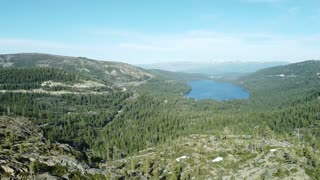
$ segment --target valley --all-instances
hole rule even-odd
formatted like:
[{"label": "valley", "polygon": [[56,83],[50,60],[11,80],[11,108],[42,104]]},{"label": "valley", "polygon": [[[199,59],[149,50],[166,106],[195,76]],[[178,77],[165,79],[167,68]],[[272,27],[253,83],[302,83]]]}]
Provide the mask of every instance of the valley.
[{"label": "valley", "polygon": [[221,101],[205,99],[200,101],[184,97],[191,89],[187,82],[191,80],[209,80],[208,75],[142,69],[127,64],[93,60],[81,57],[71,57],[31,53],[33,54],[20,54],[0,55],[0,119],[1,124],[0,173],[1,179],[20,178],[40,178],[44,176],[59,179],[231,179],[317,179],[320,175],[320,144],[319,140],[320,101],[319,61],[308,61],[264,69],[236,78],[224,80],[248,90],[250,96],[246,99],[234,99]]}]

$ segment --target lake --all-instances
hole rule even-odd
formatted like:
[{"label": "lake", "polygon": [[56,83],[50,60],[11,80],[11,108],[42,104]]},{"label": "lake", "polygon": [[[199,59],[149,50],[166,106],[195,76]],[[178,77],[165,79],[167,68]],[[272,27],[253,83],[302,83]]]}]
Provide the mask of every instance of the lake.
[{"label": "lake", "polygon": [[228,83],[214,81],[212,80],[195,80],[193,81],[189,81],[188,83],[192,88],[192,90],[185,96],[190,97],[196,99],[212,99],[221,101],[222,100],[241,99],[245,99],[249,98],[249,93],[239,86]]}]

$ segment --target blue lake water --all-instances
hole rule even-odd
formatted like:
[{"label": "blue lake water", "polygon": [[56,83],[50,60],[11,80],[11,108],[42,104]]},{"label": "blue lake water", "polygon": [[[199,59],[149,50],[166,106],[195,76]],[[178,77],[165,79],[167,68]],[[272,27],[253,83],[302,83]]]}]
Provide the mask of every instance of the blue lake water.
[{"label": "blue lake water", "polygon": [[239,86],[233,85],[234,84],[220,82],[209,80],[197,80],[193,81],[189,81],[188,83],[192,88],[192,90],[185,96],[190,97],[196,99],[207,99],[222,100],[241,99],[245,99],[249,98],[249,93],[243,89]]}]

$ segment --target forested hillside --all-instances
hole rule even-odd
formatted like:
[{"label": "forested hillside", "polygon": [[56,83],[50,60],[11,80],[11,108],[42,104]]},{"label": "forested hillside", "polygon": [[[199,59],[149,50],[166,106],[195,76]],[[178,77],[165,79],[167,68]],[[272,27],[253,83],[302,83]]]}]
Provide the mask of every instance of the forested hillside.
[{"label": "forested hillside", "polygon": [[[66,143],[82,153],[85,161],[89,167],[103,169],[105,179],[116,178],[161,179],[189,179],[199,177],[205,179],[211,177],[233,177],[237,174],[243,178],[264,178],[281,179],[285,177],[301,177],[305,179],[319,177],[320,169],[320,149],[319,134],[320,106],[319,100],[320,92],[319,75],[320,65],[319,61],[309,61],[301,63],[266,69],[240,79],[235,83],[241,84],[252,94],[248,100],[215,101],[211,100],[196,101],[183,96],[190,88],[181,80],[171,79],[169,75],[151,74],[153,78],[141,84],[130,86],[124,89],[108,87],[111,79],[98,77],[79,73],[73,70],[35,67],[28,64],[28,68],[22,68],[23,64],[16,68],[0,68],[0,83],[0,113],[13,118],[22,116],[28,118],[42,130],[46,139],[53,143]],[[211,161],[218,156],[225,159],[217,165]],[[240,167],[247,167],[247,172],[253,172],[244,174]],[[175,159],[186,155],[186,161]],[[82,86],[90,81],[91,86]],[[51,66],[52,61],[48,60],[47,64]],[[34,91],[40,88],[46,91]],[[5,174],[9,176],[19,172]],[[257,170],[256,166],[261,168]]]},{"label": "forested hillside", "polygon": [[67,72],[56,69],[50,68],[22,68],[20,69],[2,69],[0,72],[0,88],[5,90],[26,89],[33,89],[40,88],[42,83],[50,80],[51,81],[67,83],[71,83],[80,82],[75,74],[68,74]]},{"label": "forested hillside", "polygon": [[318,92],[320,85],[320,61],[304,61],[306,62],[296,63],[284,66],[279,66],[271,68],[261,70],[251,75],[243,77],[237,80],[236,84],[237,83],[250,91],[251,95],[251,99],[256,105],[266,107],[275,107],[275,105],[280,105],[289,102],[300,100],[313,93]]},{"label": "forested hillside", "polygon": [[83,57],[73,57],[53,55],[46,54],[32,53],[23,53],[19,54],[10,54],[0,55],[0,67],[7,68],[34,67],[47,67],[61,69],[93,78],[108,81],[114,84],[126,82],[138,82],[149,79],[153,76],[146,71],[128,64],[116,62],[104,61],[99,61],[90,59]]}]

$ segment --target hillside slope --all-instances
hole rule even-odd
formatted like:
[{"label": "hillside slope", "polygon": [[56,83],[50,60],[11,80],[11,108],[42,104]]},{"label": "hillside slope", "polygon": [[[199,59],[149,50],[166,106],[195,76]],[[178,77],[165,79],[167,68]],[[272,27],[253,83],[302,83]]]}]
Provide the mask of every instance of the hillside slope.
[{"label": "hillside slope", "polygon": [[291,101],[299,100],[310,94],[311,92],[316,91],[320,88],[320,61],[313,60],[307,61],[269,68],[257,71],[257,72],[244,77],[239,78],[235,83],[239,84],[249,91],[251,95],[251,100],[262,103],[269,106],[273,106],[277,104],[282,104]]},{"label": "hillside slope", "polygon": [[166,144],[152,148],[147,149],[134,156],[124,159],[111,162],[111,167],[115,177],[120,177],[125,175],[121,172],[127,172],[126,176],[130,178],[147,179],[210,179],[236,179],[236,180],[247,179],[311,179],[305,172],[308,166],[302,152],[303,146],[295,145],[285,141],[280,141],[273,139],[257,139],[251,136],[246,135],[240,136],[214,136],[194,134]]},{"label": "hillside slope", "polygon": [[93,179],[97,178],[101,174],[104,176],[104,170],[91,168],[86,163],[87,158],[80,152],[74,149],[70,146],[66,144],[52,143],[44,138],[42,131],[35,125],[27,119],[22,117],[14,117],[0,116],[0,179],[63,179],[68,178]]},{"label": "hillside slope", "polygon": [[104,61],[100,61],[89,59],[82,57],[72,57],[55,55],[34,53],[22,53],[20,54],[8,54],[0,55],[0,67],[6,68],[35,67],[48,67],[61,69],[72,72],[81,74],[89,77],[98,79],[102,80],[106,80],[115,84],[119,83],[128,82],[140,82],[149,79],[154,76],[145,70],[138,68],[128,64],[116,62]]}]

